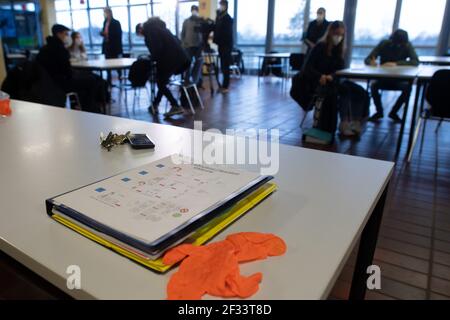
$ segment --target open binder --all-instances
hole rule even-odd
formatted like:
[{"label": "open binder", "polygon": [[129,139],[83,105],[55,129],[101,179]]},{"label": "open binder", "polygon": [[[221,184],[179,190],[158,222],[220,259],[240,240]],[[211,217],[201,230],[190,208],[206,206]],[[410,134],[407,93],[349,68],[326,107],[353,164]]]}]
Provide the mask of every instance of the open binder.
[{"label": "open binder", "polygon": [[183,242],[201,246],[276,190],[275,184],[269,182],[272,177],[225,168],[190,164],[174,165],[170,157],[98,182],[46,201],[48,215],[58,222],[86,237],[130,259],[158,272],[166,272],[171,266],[162,265],[161,255],[170,248]]}]

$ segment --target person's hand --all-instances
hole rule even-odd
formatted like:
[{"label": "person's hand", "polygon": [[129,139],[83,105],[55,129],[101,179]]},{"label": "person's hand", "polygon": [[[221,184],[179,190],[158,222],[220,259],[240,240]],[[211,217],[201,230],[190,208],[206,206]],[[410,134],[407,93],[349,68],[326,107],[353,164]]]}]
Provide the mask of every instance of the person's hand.
[{"label": "person's hand", "polygon": [[377,63],[376,59],[372,57],[370,61],[370,66],[377,66]]},{"label": "person's hand", "polygon": [[393,67],[397,66],[397,63],[393,62],[387,62],[382,65],[384,67]]},{"label": "person's hand", "polygon": [[328,80],[327,81],[327,76],[325,75],[323,75],[321,76],[319,81],[320,85],[324,86],[326,85]]},{"label": "person's hand", "polygon": [[334,79],[332,75],[326,75],[326,78],[328,82],[333,82]]}]

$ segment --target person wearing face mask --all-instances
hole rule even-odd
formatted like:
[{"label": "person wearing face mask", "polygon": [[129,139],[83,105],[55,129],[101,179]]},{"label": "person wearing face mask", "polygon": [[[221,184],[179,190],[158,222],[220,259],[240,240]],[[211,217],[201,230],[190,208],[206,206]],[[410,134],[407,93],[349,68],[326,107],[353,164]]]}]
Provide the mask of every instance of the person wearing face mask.
[{"label": "person wearing face mask", "polygon": [[219,55],[220,56],[221,68],[223,75],[223,81],[220,89],[222,93],[229,93],[230,75],[230,68],[232,61],[232,51],[234,42],[233,39],[233,20],[228,13],[228,1],[220,1],[220,8],[217,14],[216,23],[214,33],[214,43],[218,45]]},{"label": "person wearing face mask", "polygon": [[319,8],[317,11],[317,18],[308,25],[307,31],[304,38],[304,43],[308,46],[308,53],[325,34],[328,28],[329,23],[326,19],[326,12],[325,8]]},{"label": "person wearing face mask", "polygon": [[87,54],[81,34],[78,32],[72,32],[71,36],[72,42],[68,49],[72,60],[80,61],[88,59]]},{"label": "person wearing face mask", "polygon": [[340,116],[340,133],[344,136],[349,137],[357,135],[361,132],[361,120],[363,111],[361,106],[351,104],[351,90],[345,85],[336,80],[335,73],[339,70],[344,69],[345,65],[344,57],[345,39],[345,25],[340,21],[336,21],[331,23],[325,35],[316,45],[311,51],[306,60],[302,72],[303,76],[309,84],[310,92],[310,96],[319,93],[325,97],[323,105],[321,124],[320,129],[334,134],[335,130],[336,132],[338,108]]},{"label": "person wearing face mask", "polygon": [[59,87],[64,93],[75,92],[78,94],[83,110],[91,112],[100,113],[100,108],[96,101],[98,87],[101,83],[96,81],[93,76],[76,73],[72,71],[70,60],[70,54],[67,48],[72,43],[69,34],[70,29],[65,26],[56,23],[52,28],[52,36],[47,37],[47,44],[41,48],[36,58],[36,62],[42,66],[42,67],[54,81],[55,85]]},{"label": "person wearing face mask", "polygon": [[[404,30],[398,29],[391,36],[388,40],[381,41],[365,59],[365,65],[378,66],[377,59],[380,58],[380,65],[384,67],[405,66],[419,66],[419,59],[413,46],[409,41],[408,33]],[[369,121],[377,121],[384,117],[384,111],[381,100],[380,90],[397,90],[402,92],[392,109],[389,116],[395,123],[402,123],[401,119],[397,114],[400,109],[407,101],[411,91],[411,87],[408,82],[395,80],[380,80],[372,83],[371,87],[371,91],[377,112],[369,118]]]},{"label": "person wearing face mask", "polygon": [[184,76],[186,82],[188,83],[192,81],[192,83],[197,84],[199,83],[201,75],[201,69],[203,62],[202,56],[203,36],[201,29],[202,24],[203,20],[199,15],[199,9],[197,5],[193,5],[191,9],[192,16],[185,20],[182,27],[181,38],[182,45],[190,57],[194,64],[187,71]]}]

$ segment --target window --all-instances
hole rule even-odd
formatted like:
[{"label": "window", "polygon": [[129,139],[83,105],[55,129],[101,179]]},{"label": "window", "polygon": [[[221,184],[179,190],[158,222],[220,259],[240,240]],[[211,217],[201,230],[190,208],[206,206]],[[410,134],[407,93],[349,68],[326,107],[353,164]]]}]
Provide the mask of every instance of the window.
[{"label": "window", "polygon": [[392,32],[397,1],[395,0],[380,0],[376,1],[370,0],[358,0],[354,36],[354,42],[353,57],[357,60],[363,59],[369,54],[373,47],[377,45],[381,40],[389,37]]},{"label": "window", "polygon": [[274,43],[278,45],[283,44],[296,44],[300,47],[304,24],[304,12],[306,0],[277,0],[275,3],[274,35]]},{"label": "window", "polygon": [[339,20],[343,20],[344,11],[345,5],[345,0],[311,0],[310,9],[310,21],[316,19],[316,14],[318,8],[322,7],[326,9],[326,16],[327,20],[332,21]]},{"label": "window", "polygon": [[425,6],[423,1],[419,0],[403,0],[401,13],[399,27],[408,31],[410,39],[415,46],[418,47],[418,53],[425,55],[433,55],[438,41],[442,25],[443,16],[445,11],[446,0],[439,0],[427,1]]},{"label": "window", "polygon": [[238,1],[237,41],[239,44],[264,45],[266,39],[268,8],[268,0],[246,0],[244,1]]},{"label": "window", "polygon": [[176,26],[175,28],[176,22],[176,9],[177,1],[175,0],[164,0],[159,3],[154,3],[153,6],[153,15],[159,17],[166,23],[167,27],[171,32],[175,34],[176,32]]},{"label": "window", "polygon": [[179,14],[178,21],[190,14],[190,8],[192,4],[198,4],[198,0],[90,0],[55,0],[56,21],[69,27],[81,33],[86,43],[91,49],[97,48],[102,44],[103,39],[100,35],[104,23],[103,9],[107,6],[111,7],[115,18],[121,23],[123,34],[123,41],[124,49],[131,48],[135,45],[144,46],[144,39],[135,35],[135,24],[144,22],[152,15],[158,16],[166,22],[167,26],[174,34],[176,33],[177,11]]}]

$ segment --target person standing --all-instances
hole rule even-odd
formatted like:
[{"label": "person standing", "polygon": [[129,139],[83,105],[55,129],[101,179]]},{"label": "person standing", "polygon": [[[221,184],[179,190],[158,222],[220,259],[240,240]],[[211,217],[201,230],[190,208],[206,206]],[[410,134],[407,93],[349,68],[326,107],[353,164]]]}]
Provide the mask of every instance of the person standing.
[{"label": "person standing", "polygon": [[307,31],[304,38],[304,42],[308,48],[308,52],[310,52],[326,33],[330,22],[326,20],[326,9],[322,7],[317,10],[317,18],[309,24]]},{"label": "person standing", "polygon": [[[404,30],[398,29],[391,35],[390,39],[381,41],[368,56],[365,60],[366,65],[376,66],[378,57],[380,60],[380,65],[384,67],[407,66],[419,66],[419,59],[415,50],[409,39],[408,33]],[[397,114],[401,107],[406,103],[411,92],[411,86],[408,81],[404,81],[384,79],[372,82],[371,91],[376,108],[376,113],[369,118],[369,121],[377,121],[384,117],[384,110],[381,99],[380,90],[397,90],[402,92],[388,116],[396,123],[402,123],[401,119]]]},{"label": "person standing", "polygon": [[203,20],[199,15],[199,9],[197,5],[193,5],[191,8],[191,17],[185,20],[182,27],[181,38],[182,45],[191,58],[191,65],[193,60],[193,65],[189,68],[185,74],[185,80],[188,84],[192,79],[192,83],[197,84],[199,83],[201,75],[201,69],[203,62],[202,53],[203,39],[203,35],[201,31],[201,28]]},{"label": "person standing", "polygon": [[171,104],[171,110],[163,116],[168,117],[184,113],[178,102],[172,94],[168,87],[170,79],[173,75],[180,74],[186,71],[190,65],[190,61],[188,55],[182,47],[179,41],[166,27],[165,23],[157,17],[152,17],[145,23],[136,25],[136,35],[145,37],[145,44],[150,52],[152,61],[156,61],[156,73],[158,92],[156,97],[149,109],[150,114],[158,114],[158,107],[164,95]]},{"label": "person standing", "polygon": [[[119,58],[123,54],[122,35],[122,30],[120,22],[118,20],[114,19],[112,10],[107,6],[104,10],[104,18],[105,18],[102,31],[100,33],[103,38],[102,49],[102,54],[104,54],[106,59],[110,59]],[[108,71],[108,83],[111,83],[111,73],[112,72]],[[120,71],[119,76],[120,78]]]},{"label": "person standing", "polygon": [[216,20],[216,24],[214,34],[214,41],[218,46],[219,54],[221,62],[221,67],[223,75],[223,80],[222,85],[220,89],[222,93],[229,93],[230,75],[230,68],[232,61],[233,37],[233,20],[228,13],[228,1],[222,0],[220,3],[220,8],[218,12]]}]

